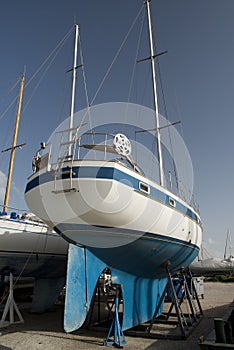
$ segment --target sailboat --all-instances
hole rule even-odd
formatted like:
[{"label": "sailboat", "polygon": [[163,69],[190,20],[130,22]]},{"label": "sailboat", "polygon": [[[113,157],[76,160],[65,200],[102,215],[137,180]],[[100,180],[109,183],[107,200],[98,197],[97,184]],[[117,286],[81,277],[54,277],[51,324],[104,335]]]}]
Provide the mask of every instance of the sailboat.
[{"label": "sailboat", "polygon": [[193,261],[191,265],[190,264],[190,268],[193,273],[193,274],[206,276],[221,275],[219,274],[233,275],[234,273],[234,259],[232,251],[231,233],[229,228],[227,231],[224,253],[224,254],[223,258],[213,257],[203,258],[203,257],[197,261]]},{"label": "sailboat", "polygon": [[[84,132],[84,122],[74,125],[74,103],[77,62],[77,46],[80,28],[75,24],[75,42],[71,102],[69,124],[65,129],[56,131],[56,135],[61,135],[61,141],[57,147],[58,156],[55,161],[51,150],[53,146],[49,141],[43,155],[38,157],[33,174],[29,177],[25,191],[25,200],[31,210],[70,243],[69,248],[66,289],[66,300],[64,325],[66,333],[75,330],[82,326],[88,312],[97,281],[101,273],[107,268],[111,271],[113,281],[122,286],[123,304],[124,302],[123,329],[127,329],[151,319],[167,282],[168,268],[172,273],[183,267],[188,266],[199,253],[202,236],[202,228],[200,216],[197,210],[184,200],[166,188],[164,177],[163,160],[155,68],[155,56],[151,23],[150,0],[145,1],[148,20],[150,54],[154,99],[154,115],[159,167],[159,183],[148,178],[132,156],[132,145],[128,137],[120,131],[114,134],[108,131],[108,124],[104,133],[97,128]],[[89,154],[93,155],[93,159],[82,157],[83,150],[88,150]],[[103,138],[98,144],[94,142],[95,137]],[[92,139],[92,143],[82,142],[88,138]],[[162,311],[159,307],[158,314]],[[107,158],[108,153],[111,157]]]},{"label": "sailboat", "polygon": [[[23,73],[21,81],[18,103],[12,147],[9,149],[11,152],[4,203],[0,212],[0,270],[2,283],[5,277],[12,273],[16,280],[29,277],[35,279],[34,296],[32,307],[32,311],[42,311],[52,306],[58,295],[65,283],[67,255],[67,251],[68,245],[56,232],[52,231],[49,227],[33,214],[29,213],[21,212],[9,207],[9,199],[13,170],[15,154],[17,148],[22,145],[17,146],[17,138],[20,116],[25,78]],[[40,288],[44,289],[43,294]]]}]

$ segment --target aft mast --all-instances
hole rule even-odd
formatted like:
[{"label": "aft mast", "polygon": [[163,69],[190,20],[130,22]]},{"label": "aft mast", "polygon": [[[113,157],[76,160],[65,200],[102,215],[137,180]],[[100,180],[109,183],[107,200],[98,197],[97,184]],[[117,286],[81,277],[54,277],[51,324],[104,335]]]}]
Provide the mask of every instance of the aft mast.
[{"label": "aft mast", "polygon": [[15,151],[17,147],[17,140],[18,132],[20,117],[22,101],[24,85],[25,78],[23,73],[21,79],[21,83],[19,95],[17,112],[16,117],[14,133],[12,145],[11,150],[11,154],[10,159],[8,172],[7,183],[5,194],[4,205],[3,212],[7,212],[7,210],[9,199],[11,185],[12,179],[13,168],[15,155]]},{"label": "aft mast", "polygon": [[164,186],[164,175],[163,164],[162,151],[161,138],[160,127],[159,118],[158,103],[157,92],[156,75],[155,64],[154,59],[156,56],[154,52],[153,38],[152,31],[151,13],[150,11],[150,0],[146,0],[145,2],[147,7],[148,23],[149,34],[150,52],[150,56],[152,72],[152,76],[153,88],[154,97],[155,117],[156,125],[158,153],[159,169],[160,186]]}]

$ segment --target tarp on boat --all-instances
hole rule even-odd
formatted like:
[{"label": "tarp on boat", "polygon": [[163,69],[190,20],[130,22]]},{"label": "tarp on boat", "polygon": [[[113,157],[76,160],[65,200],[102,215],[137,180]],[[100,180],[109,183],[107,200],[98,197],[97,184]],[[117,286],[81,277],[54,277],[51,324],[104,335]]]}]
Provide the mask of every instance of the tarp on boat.
[{"label": "tarp on boat", "polygon": [[234,262],[233,258],[226,259],[216,258],[207,258],[209,259],[205,259],[198,261],[194,261],[190,266],[190,270],[195,274],[200,275],[204,275],[225,274],[234,274]]}]

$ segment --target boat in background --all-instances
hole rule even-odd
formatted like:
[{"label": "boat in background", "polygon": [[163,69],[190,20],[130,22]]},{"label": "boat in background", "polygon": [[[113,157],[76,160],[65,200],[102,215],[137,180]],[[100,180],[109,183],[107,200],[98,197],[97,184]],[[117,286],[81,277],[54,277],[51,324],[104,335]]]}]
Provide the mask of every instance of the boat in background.
[{"label": "boat in background", "polygon": [[[37,159],[33,174],[29,177],[25,191],[25,200],[30,209],[70,243],[69,247],[64,328],[66,332],[71,332],[81,327],[87,315],[98,278],[107,267],[111,271],[112,281],[122,286],[123,302],[123,329],[128,329],[152,318],[156,308],[159,315],[162,310],[160,301],[167,283],[168,271],[173,273],[182,267],[188,267],[199,253],[202,237],[201,219],[198,211],[178,195],[165,187],[161,139],[161,127],[159,119],[154,59],[157,55],[154,51],[150,10],[150,0],[145,1],[148,20],[150,54],[155,110],[153,111],[154,129],[157,141],[159,168],[159,183],[148,178],[131,156],[132,145],[128,138],[120,131],[113,134],[107,124],[104,130],[92,128],[85,133],[83,120],[77,125],[73,125],[75,86],[77,64],[76,60],[78,37],[78,25],[75,25],[75,41],[71,103],[69,123],[65,130],[57,130],[56,135],[62,135],[57,159],[53,162],[52,150],[53,145],[47,143],[47,147],[43,155]],[[92,151],[93,159],[81,156],[84,150]],[[95,143],[95,137],[103,140]],[[142,129],[136,131],[143,132],[150,131]],[[92,142],[83,141],[89,138]]]},{"label": "boat in background", "polygon": [[2,208],[0,212],[0,263],[1,285],[4,285],[5,277],[12,273],[15,280],[15,284],[20,280],[27,278],[34,278],[34,292],[32,306],[32,312],[41,312],[51,308],[65,284],[66,269],[68,244],[56,233],[50,229],[47,225],[34,215],[18,211],[8,206],[11,185],[15,154],[16,149],[24,145],[17,146],[17,138],[24,84],[24,75],[22,75],[14,133],[12,147],[4,151],[11,150],[4,203],[0,208]]},{"label": "boat in background", "polygon": [[191,266],[190,264],[190,269],[193,274],[193,275],[206,276],[211,276],[223,274],[228,275],[233,275],[234,273],[234,259],[230,260],[218,258],[209,258],[201,260],[192,262]]},{"label": "boat in background", "polygon": [[217,258],[212,257],[204,258],[202,255],[201,259],[196,260],[198,261],[193,261],[190,267],[191,270],[194,275],[207,276],[221,275],[222,274],[233,276],[234,274],[234,259],[232,251],[231,233],[229,228],[227,231],[224,253],[224,254],[223,258]]}]

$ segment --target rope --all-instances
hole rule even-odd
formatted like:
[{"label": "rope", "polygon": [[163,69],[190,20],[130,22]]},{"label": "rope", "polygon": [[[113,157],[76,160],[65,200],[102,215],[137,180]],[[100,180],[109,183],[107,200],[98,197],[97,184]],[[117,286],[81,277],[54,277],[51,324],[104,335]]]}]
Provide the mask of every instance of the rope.
[{"label": "rope", "polygon": [[[34,246],[33,250],[29,253],[25,263],[23,266],[23,267],[19,275],[18,275],[16,280],[15,281],[14,286],[15,286],[22,275],[24,271],[28,264],[31,257],[35,252],[35,249],[38,244],[40,237],[41,234],[46,235],[46,236],[45,240],[47,241],[48,234],[47,232],[43,233],[42,231],[44,227],[43,225],[40,232],[34,234],[38,234],[38,236]],[[45,247],[44,245],[44,249],[45,251]],[[45,243],[46,245],[46,242]]]},{"label": "rope", "polygon": [[[37,244],[38,244],[38,239],[39,241],[40,236],[38,236],[33,250],[29,253],[25,263],[24,264],[21,270],[20,274],[19,274],[14,282],[13,287],[15,286],[21,277],[24,271],[28,264],[30,259],[34,252],[34,250]],[[0,302],[0,304],[2,304],[4,300],[8,297],[7,291],[5,288],[4,293]]]}]

